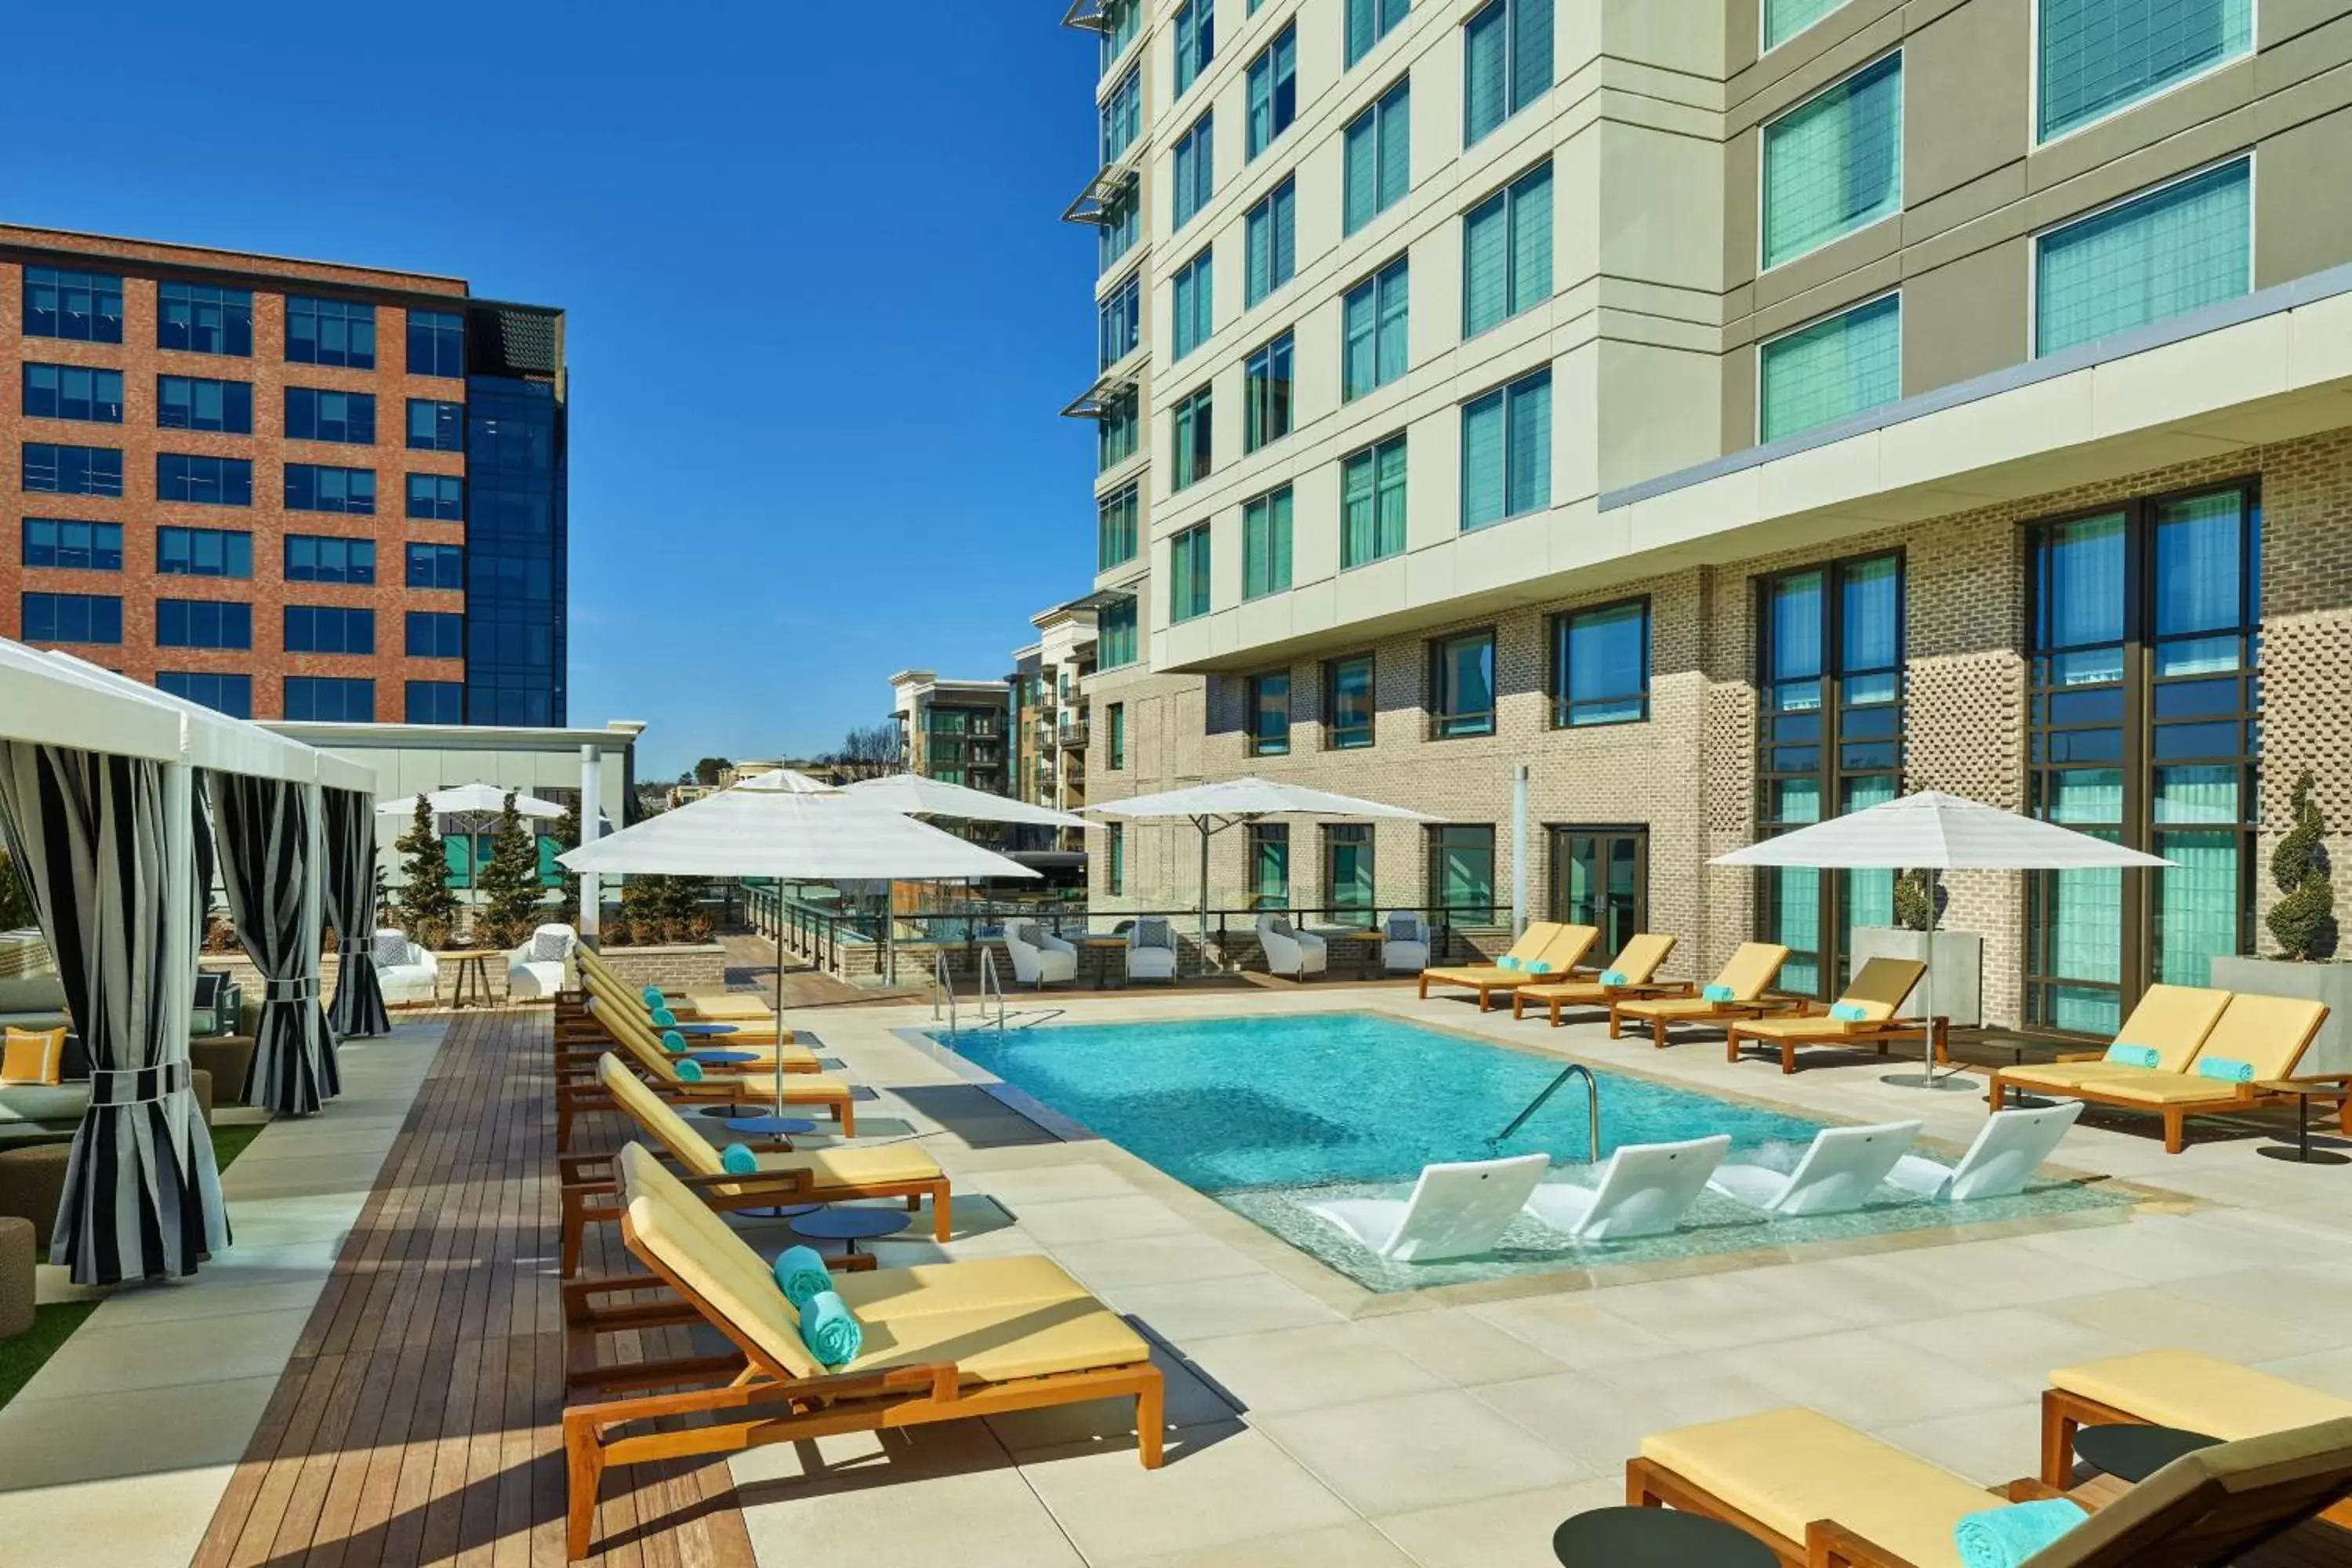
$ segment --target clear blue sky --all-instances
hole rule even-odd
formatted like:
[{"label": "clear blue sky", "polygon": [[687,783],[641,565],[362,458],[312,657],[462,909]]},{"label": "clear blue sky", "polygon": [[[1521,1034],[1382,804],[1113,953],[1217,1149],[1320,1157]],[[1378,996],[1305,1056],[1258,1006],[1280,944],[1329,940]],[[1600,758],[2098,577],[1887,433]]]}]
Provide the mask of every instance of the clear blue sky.
[{"label": "clear blue sky", "polygon": [[895,5],[725,1],[669,7],[539,0],[357,8],[271,0],[207,7],[136,0],[113,7],[83,61],[21,59],[1,98],[6,221],[462,275],[479,294],[565,308],[571,372],[572,721],[650,721],[642,773],[673,774],[699,755],[818,752],[887,711],[887,674],[913,664],[967,678],[1003,674],[1034,612],[1089,586],[1091,426],[1056,416],[1091,374],[1093,235],[1057,217],[1092,170],[1092,37],[1059,27],[1059,0],[912,0]]}]

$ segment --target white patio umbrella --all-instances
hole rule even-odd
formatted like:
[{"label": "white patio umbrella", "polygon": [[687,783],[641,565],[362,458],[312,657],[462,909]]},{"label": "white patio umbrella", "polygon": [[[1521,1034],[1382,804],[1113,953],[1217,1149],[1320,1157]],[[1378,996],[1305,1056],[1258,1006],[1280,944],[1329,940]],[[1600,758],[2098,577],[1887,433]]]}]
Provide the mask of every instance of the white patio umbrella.
[{"label": "white patio umbrella", "polygon": [[1085,818],[1073,814],[908,773],[903,773],[863,781],[847,785],[843,793],[904,815],[939,816],[1028,826],[1084,828],[1088,825]]},{"label": "white patio umbrella", "polygon": [[[2099,869],[2167,867],[2174,862],[2059,826],[1941,792],[1922,791],[1778,836],[1717,858],[1718,865],[1862,869]],[[1934,971],[1929,963],[1924,1013],[1931,1021],[1920,1074],[1890,1075],[1885,1081],[1907,1087],[1937,1089],[1967,1088],[1933,1070]],[[1928,946],[1931,958],[1936,921],[1935,877],[1928,889]]]},{"label": "white patio umbrella", "polygon": [[1362,817],[1424,822],[1439,820],[1418,811],[1246,774],[1239,778],[1084,807],[1087,814],[1127,820],[1181,819],[1192,820],[1200,836],[1200,940],[1205,954],[1209,898],[1209,851],[1212,836],[1232,826],[1275,816],[1302,816],[1344,818]]},{"label": "white patio umbrella", "polygon": [[[502,813],[507,794],[515,793],[518,814],[529,817],[553,817],[562,816],[564,808],[551,802],[519,792],[510,792],[500,786],[478,782],[425,793],[429,811],[436,816],[496,815]],[[401,816],[413,811],[415,795],[383,797],[375,809],[377,815]]]}]

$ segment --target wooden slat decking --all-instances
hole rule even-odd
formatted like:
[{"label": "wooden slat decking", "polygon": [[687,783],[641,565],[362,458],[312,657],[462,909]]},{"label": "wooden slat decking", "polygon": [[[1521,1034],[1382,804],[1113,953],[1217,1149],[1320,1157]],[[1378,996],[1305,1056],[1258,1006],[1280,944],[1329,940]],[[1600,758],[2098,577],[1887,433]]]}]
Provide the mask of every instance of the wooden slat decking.
[{"label": "wooden slat decking", "polygon": [[[553,1142],[551,1024],[545,1009],[462,1013],[453,1024],[194,1560],[197,1568],[316,1565],[375,1568],[451,1563],[493,1568],[563,1563],[562,1330],[556,1269],[558,1198]],[[606,1479],[597,1536],[613,1568],[751,1568],[753,1558],[723,1463],[622,1470]],[[607,1227],[590,1237],[589,1273],[617,1243]],[[648,1353],[683,1351],[665,1336],[646,1345]]]}]

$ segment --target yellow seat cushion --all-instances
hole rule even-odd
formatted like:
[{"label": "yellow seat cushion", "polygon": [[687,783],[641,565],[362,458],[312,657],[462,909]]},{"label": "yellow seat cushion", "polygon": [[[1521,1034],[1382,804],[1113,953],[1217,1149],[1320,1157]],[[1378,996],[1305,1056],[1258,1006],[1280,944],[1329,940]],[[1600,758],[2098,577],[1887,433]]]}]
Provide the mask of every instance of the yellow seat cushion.
[{"label": "yellow seat cushion", "polygon": [[1605,1003],[1616,993],[1593,982],[1578,982],[1536,984],[1518,987],[1518,994],[1535,1001],[1587,1002],[1596,1004]]},{"label": "yellow seat cushion", "polygon": [[904,1142],[869,1147],[759,1154],[761,1171],[808,1171],[818,1187],[902,1184],[940,1180],[943,1173],[936,1161],[914,1142]]},{"label": "yellow seat cushion", "polygon": [[1148,1363],[1150,1346],[1116,1313],[1090,1299],[973,1310],[859,1313],[865,1348],[856,1360],[838,1371],[853,1373],[926,1362],[954,1362],[967,1385]]},{"label": "yellow seat cushion", "polygon": [[1434,968],[1423,971],[1423,979],[1469,986],[1525,984],[1540,976],[1531,976],[1522,971],[1507,971],[1495,965],[1475,965],[1449,968]]},{"label": "yellow seat cushion", "polygon": [[2153,1424],[2204,1433],[2230,1441],[2352,1416],[2352,1402],[2197,1352],[2181,1349],[2162,1349],[2061,1368],[2049,1374],[2052,1386],[2104,1404]]},{"label": "yellow seat cushion", "polygon": [[1809,1409],[1788,1408],[1651,1436],[1643,1440],[1642,1456],[1667,1468],[1794,1542],[1803,1544],[1812,1521],[1833,1521],[1921,1568],[1958,1568],[1961,1562],[1952,1537],[1957,1523],[1969,1513],[2000,1506],[2000,1499],[1952,1473]]},{"label": "yellow seat cushion", "polygon": [[705,1089],[722,1088],[758,1099],[773,1100],[780,1079],[785,1103],[826,1104],[851,1100],[851,1089],[842,1081],[826,1076],[803,1073],[768,1074],[752,1073],[738,1077],[707,1074],[695,1088]]},{"label": "yellow seat cushion", "polygon": [[2080,1092],[2152,1107],[2226,1102],[2242,1098],[2240,1085],[2192,1074],[2173,1074],[2152,1068],[2141,1075],[2101,1076],[2082,1080]]},{"label": "yellow seat cushion", "polygon": [[864,1321],[868,1316],[903,1318],[941,1311],[964,1312],[1049,1305],[1075,1300],[1092,1301],[1092,1295],[1053,1259],[1037,1254],[930,1264],[835,1276],[835,1292]]},{"label": "yellow seat cushion", "polygon": [[1838,1004],[1862,1008],[1868,1020],[1882,1020],[1893,1016],[1910,995],[1927,969],[1925,963],[1916,960],[1878,957],[1868,960],[1838,998]]},{"label": "yellow seat cushion", "polygon": [[755,995],[733,993],[690,991],[683,1000],[698,1017],[714,1020],[751,1019],[769,1019],[774,1016],[771,1005]]},{"label": "yellow seat cushion", "polygon": [[2328,1015],[2326,1005],[2316,1001],[2240,993],[2232,997],[2200,1048],[2198,1058],[2216,1058],[2249,1063],[2256,1079],[2279,1079],[2290,1077]]},{"label": "yellow seat cushion", "polygon": [[1738,1026],[1742,1036],[1783,1040],[1813,1040],[1834,1041],[1874,1022],[1884,1023],[1883,1019],[1856,1024],[1821,1016],[1793,1018],[1758,1019]]},{"label": "yellow seat cushion", "polygon": [[[2054,1063],[2044,1065],[2000,1069],[1999,1076],[2004,1083],[2065,1093],[2080,1088],[2093,1088],[2100,1079],[2112,1079],[2117,1064],[2092,1063]],[[2160,1069],[2125,1069],[2121,1070],[2157,1074]]]},{"label": "yellow seat cushion", "polygon": [[2231,992],[2211,988],[2158,984],[2149,986],[2114,1037],[2116,1042],[2157,1050],[2160,1068],[2177,1072],[2187,1069],[2231,1001]]},{"label": "yellow seat cushion", "polygon": [[4,1045],[0,1045],[0,1085],[25,1087],[60,1085],[64,1047],[68,1031],[61,1027],[37,1031],[10,1026],[5,1029]]},{"label": "yellow seat cushion", "polygon": [[1688,1017],[1703,1018],[1716,1016],[1720,1009],[1739,1007],[1739,1003],[1720,1003],[1694,996],[1627,1001],[1618,1005],[1618,1011],[1629,1016],[1657,1019],[1670,1019]]}]

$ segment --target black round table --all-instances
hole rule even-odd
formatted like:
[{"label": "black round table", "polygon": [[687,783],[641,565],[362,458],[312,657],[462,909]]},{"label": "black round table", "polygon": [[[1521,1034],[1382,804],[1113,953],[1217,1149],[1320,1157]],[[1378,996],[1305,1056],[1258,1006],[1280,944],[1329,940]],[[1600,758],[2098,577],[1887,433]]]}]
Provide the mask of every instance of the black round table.
[{"label": "black round table", "polygon": [[2135,1484],[2147,1479],[2182,1455],[2218,1445],[2221,1439],[2200,1433],[2163,1426],[2118,1423],[2084,1426],[2077,1429],[2074,1443],[2078,1460],[2118,1479]]},{"label": "black round table", "polygon": [[913,1216],[907,1212],[863,1206],[824,1207],[793,1220],[789,1228],[804,1238],[843,1240],[848,1252],[855,1254],[857,1240],[877,1238],[903,1232],[911,1225]]},{"label": "black round table", "polygon": [[1728,1524],[1701,1515],[1654,1508],[1613,1506],[1571,1516],[1558,1528],[1551,1542],[1555,1555],[1564,1568],[1779,1568],[1779,1558],[1759,1542]]}]

